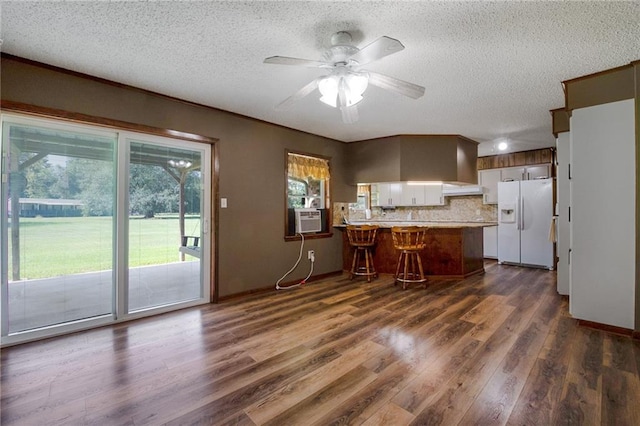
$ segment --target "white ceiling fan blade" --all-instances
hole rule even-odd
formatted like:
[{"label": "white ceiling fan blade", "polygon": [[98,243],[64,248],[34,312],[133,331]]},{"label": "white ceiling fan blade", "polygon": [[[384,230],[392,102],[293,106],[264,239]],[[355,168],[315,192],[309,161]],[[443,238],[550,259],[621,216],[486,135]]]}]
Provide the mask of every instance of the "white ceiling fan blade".
[{"label": "white ceiling fan blade", "polygon": [[303,87],[295,93],[276,106],[275,109],[280,110],[285,110],[291,108],[295,103],[303,98],[315,90],[318,86],[320,78],[316,78],[308,84]]},{"label": "white ceiling fan blade", "polygon": [[331,67],[332,64],[322,61],[317,61],[298,58],[287,57],[279,56],[267,57],[269,58],[264,59],[264,63],[270,64],[291,65],[295,66],[312,67],[312,68],[319,67]]},{"label": "white ceiling fan blade", "polygon": [[356,105],[348,105],[349,88],[345,80],[341,77],[338,89],[338,105],[341,111],[342,119],[345,124],[352,124],[358,121],[359,117],[357,107]]},{"label": "white ceiling fan blade", "polygon": [[383,36],[363,48],[349,58],[358,62],[359,65],[363,65],[382,58],[391,54],[395,53],[404,49],[404,47],[400,41],[386,36]]},{"label": "white ceiling fan blade", "polygon": [[346,124],[351,124],[356,123],[359,119],[357,105],[351,105],[353,106],[348,106],[340,107],[343,122]]},{"label": "white ceiling fan blade", "polygon": [[415,99],[417,99],[424,95],[425,88],[421,86],[401,80],[381,74],[369,71],[367,71],[369,75],[369,83],[378,87]]}]

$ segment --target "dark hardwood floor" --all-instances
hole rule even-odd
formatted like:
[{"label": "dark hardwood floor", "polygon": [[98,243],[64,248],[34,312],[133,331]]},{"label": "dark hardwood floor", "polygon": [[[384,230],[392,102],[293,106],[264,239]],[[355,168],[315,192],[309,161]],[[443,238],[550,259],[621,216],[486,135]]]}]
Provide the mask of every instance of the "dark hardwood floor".
[{"label": "dark hardwood floor", "polygon": [[640,425],[640,343],[623,336],[578,326],[568,313],[568,299],[556,294],[554,272],[487,263],[486,273],[463,280],[431,282],[427,290],[418,285],[403,291],[386,275],[368,284],[365,280],[349,281],[346,276],[310,283],[303,287],[192,309],[1,350],[1,425],[161,425],[209,424],[244,425],[416,424],[469,425]]}]

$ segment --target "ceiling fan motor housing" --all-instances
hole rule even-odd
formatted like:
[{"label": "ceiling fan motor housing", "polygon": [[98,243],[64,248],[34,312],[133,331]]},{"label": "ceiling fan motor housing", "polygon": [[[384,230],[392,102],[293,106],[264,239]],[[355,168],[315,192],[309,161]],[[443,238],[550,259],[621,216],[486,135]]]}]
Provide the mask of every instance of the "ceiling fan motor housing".
[{"label": "ceiling fan motor housing", "polygon": [[348,61],[348,58],[358,52],[360,49],[350,44],[352,40],[351,34],[345,31],[341,31],[332,35],[331,40],[332,47],[331,47],[324,53],[323,58],[325,61],[333,63],[336,66],[352,64],[356,65],[357,61]]}]

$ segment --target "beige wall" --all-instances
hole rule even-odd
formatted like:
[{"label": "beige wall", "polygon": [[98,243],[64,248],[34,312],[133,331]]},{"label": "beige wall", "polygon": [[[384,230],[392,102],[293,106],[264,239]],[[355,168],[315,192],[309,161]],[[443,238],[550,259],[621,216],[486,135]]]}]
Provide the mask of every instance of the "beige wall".
[{"label": "beige wall", "polygon": [[562,82],[565,88],[565,107],[568,112],[576,109],[633,98],[635,83],[634,68],[631,64]]},{"label": "beige wall", "polygon": [[350,177],[350,182],[355,183],[390,182],[399,181],[441,181],[452,182],[477,183],[477,142],[457,135],[400,135],[396,136],[350,143],[347,149],[353,171]]},{"label": "beige wall", "polygon": [[442,136],[400,136],[401,156],[401,181],[457,181],[457,156],[456,137],[444,135]]},{"label": "beige wall", "polygon": [[388,138],[375,139],[350,143],[347,146],[348,157],[350,158],[350,182],[354,184],[360,183],[379,182],[391,182],[400,180],[400,146],[398,141],[398,137],[386,137]]},{"label": "beige wall", "polygon": [[[219,164],[219,197],[228,198],[228,209],[218,209],[217,249],[219,257],[217,273],[218,293],[221,297],[267,287],[275,283],[294,263],[298,256],[299,242],[284,242],[284,168],[285,148],[332,157],[332,192],[334,201],[353,202],[356,197],[356,188],[346,184],[345,144],[332,140],[214,109],[196,105],[134,89],[91,79],[54,69],[3,57],[1,64],[1,96],[3,101],[10,101],[150,126],[181,131],[216,138]],[[332,238],[311,240],[306,243],[306,248],[316,250],[315,275],[342,270],[342,234],[336,233]],[[308,264],[304,262],[285,282],[306,277]]]},{"label": "beige wall", "polygon": [[474,141],[461,137],[458,137],[457,151],[458,181],[467,183],[476,184],[478,183],[477,163],[478,143]]}]

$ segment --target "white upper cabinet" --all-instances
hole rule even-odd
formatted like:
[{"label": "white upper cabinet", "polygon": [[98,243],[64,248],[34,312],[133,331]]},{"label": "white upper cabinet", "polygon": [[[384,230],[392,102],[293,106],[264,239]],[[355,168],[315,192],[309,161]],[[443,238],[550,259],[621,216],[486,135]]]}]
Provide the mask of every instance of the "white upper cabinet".
[{"label": "white upper cabinet", "polygon": [[498,195],[497,190],[498,182],[502,181],[501,175],[501,169],[489,169],[478,171],[478,184],[486,189],[483,196],[483,204],[497,204],[498,200]]},{"label": "white upper cabinet", "polygon": [[525,171],[525,167],[510,167],[501,169],[502,174],[501,175],[501,181],[520,181],[526,179]]},{"label": "white upper cabinet", "polygon": [[402,205],[402,183],[375,183],[377,184],[372,184],[371,189],[372,193],[377,193],[377,206],[397,206]]},{"label": "white upper cabinet", "polygon": [[425,186],[419,185],[409,185],[403,182],[402,187],[402,206],[415,206],[424,205],[425,201]]},{"label": "white upper cabinet", "polygon": [[391,183],[376,183],[371,185],[372,197],[372,205],[379,206],[419,206],[440,205],[444,205],[443,185],[410,185],[406,183],[395,182]]},{"label": "white upper cabinet", "polygon": [[435,185],[413,185],[406,183],[402,183],[402,202],[401,206],[419,206],[442,205],[444,204],[443,190],[443,184]]},{"label": "white upper cabinet", "polygon": [[497,187],[498,182],[509,181],[531,180],[551,177],[551,164],[543,164],[541,165],[488,169],[478,171],[478,184],[486,189],[483,198],[483,204],[497,204],[498,200]]},{"label": "white upper cabinet", "polygon": [[542,179],[551,178],[550,165],[546,164],[548,165],[528,166],[525,169],[525,180]]},{"label": "white upper cabinet", "polygon": [[442,184],[438,185],[429,185],[423,186],[425,193],[425,200],[424,205],[444,205],[443,185]]},{"label": "white upper cabinet", "polygon": [[549,164],[542,164],[544,165],[539,165],[520,167],[512,167],[499,169],[502,171],[501,181],[513,181],[530,180],[547,178],[551,177]]}]

